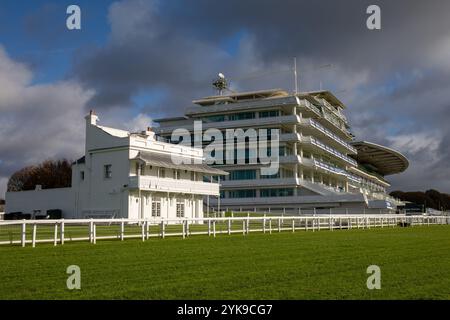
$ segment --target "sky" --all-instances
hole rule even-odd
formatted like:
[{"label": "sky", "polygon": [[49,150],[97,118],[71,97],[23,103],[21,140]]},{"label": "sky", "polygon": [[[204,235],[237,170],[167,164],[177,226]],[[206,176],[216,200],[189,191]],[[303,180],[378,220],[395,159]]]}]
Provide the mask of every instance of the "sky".
[{"label": "sky", "polygon": [[[25,1],[1,0],[0,9],[0,198],[5,194],[8,177],[19,168],[46,160],[63,158],[76,159],[82,155],[84,148],[84,115],[93,108],[99,116],[101,124],[132,130],[142,129],[152,124],[152,119],[183,115],[194,99],[215,93],[211,85],[218,72],[224,73],[234,91],[282,88],[292,92],[294,85],[292,72],[293,58],[297,58],[300,91],[324,89],[330,90],[347,105],[346,114],[356,139],[378,143],[397,149],[409,159],[410,165],[406,172],[386,177],[392,184],[391,190],[426,190],[431,188],[450,193],[450,18],[450,0],[416,1],[409,0],[383,1],[347,0],[343,1],[261,0],[229,0],[225,2],[210,0],[119,0]],[[381,9],[381,30],[370,30],[366,27],[367,7],[376,3]],[[81,10],[81,30],[67,30],[67,6],[77,4]]]}]

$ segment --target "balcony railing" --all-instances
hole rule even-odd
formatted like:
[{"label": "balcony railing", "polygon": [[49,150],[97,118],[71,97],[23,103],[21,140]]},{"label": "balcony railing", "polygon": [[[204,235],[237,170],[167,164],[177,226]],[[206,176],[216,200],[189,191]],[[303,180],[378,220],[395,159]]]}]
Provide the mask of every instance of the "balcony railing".
[{"label": "balcony railing", "polygon": [[343,169],[336,167],[333,166],[317,160],[315,158],[313,161],[314,166],[330,172],[333,173],[340,175],[347,176],[347,172]]},{"label": "balcony railing", "polygon": [[330,111],[337,117],[341,119],[342,121],[347,122],[347,118],[341,113],[334,108],[330,103],[325,100],[322,101],[322,102],[328,109]]},{"label": "balcony railing", "polygon": [[317,129],[329,137],[336,141],[340,144],[348,149],[352,152],[356,154],[357,152],[356,148],[355,148],[348,143],[343,140],[332,132],[321,125],[317,122],[312,119],[308,119],[308,123],[313,127]]},{"label": "balcony railing", "polygon": [[160,178],[149,176],[131,176],[129,179],[129,188],[138,188],[142,190],[154,191],[183,193],[204,195],[208,195],[219,196],[219,183],[212,183],[197,181],[186,180],[182,179]]},{"label": "balcony railing", "polygon": [[308,101],[305,101],[304,105],[305,107],[319,116],[324,118],[334,125],[335,126],[346,133],[349,134],[349,132],[346,127],[345,124],[341,123],[341,121],[345,123],[347,120],[344,115],[340,114],[336,114],[335,112],[330,110],[324,106],[322,108],[317,106],[313,104]]},{"label": "balcony railing", "polygon": [[341,159],[354,166],[357,166],[357,162],[353,159],[349,157],[326,145],[320,141],[312,137],[310,137],[310,140],[313,145],[317,146],[323,150],[327,151],[328,153],[332,154],[337,157]]},{"label": "balcony railing", "polygon": [[329,172],[347,177],[350,180],[359,183],[361,182],[361,178],[358,177],[352,174],[351,174],[345,170],[331,165],[315,159],[313,161],[314,166],[320,168]]},{"label": "balcony railing", "polygon": [[322,112],[320,108],[317,106],[313,104],[308,101],[304,101],[304,104],[306,108],[312,111],[317,114],[317,115],[322,116]]},{"label": "balcony railing", "polygon": [[357,183],[361,183],[361,181],[362,179],[352,174],[348,173],[347,174],[348,179],[352,181]]}]

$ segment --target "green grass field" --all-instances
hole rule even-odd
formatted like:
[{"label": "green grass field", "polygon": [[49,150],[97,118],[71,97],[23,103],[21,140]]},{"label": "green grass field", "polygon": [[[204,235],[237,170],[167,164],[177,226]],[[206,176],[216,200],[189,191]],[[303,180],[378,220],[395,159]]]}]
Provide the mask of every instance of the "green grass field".
[{"label": "green grass field", "polygon": [[[49,244],[39,244],[36,248],[13,246],[0,246],[0,299],[450,299],[450,226],[423,227],[309,232],[300,231],[293,233],[287,232],[268,234],[254,233],[244,236],[240,234],[219,236],[215,238],[204,236],[193,236],[184,240],[178,237],[162,239],[116,241],[100,241],[95,245],[84,242],[75,242],[55,247]],[[66,268],[70,265],[78,265],[81,269],[81,290],[70,291],[66,287]],[[366,286],[366,268],[373,264],[381,267],[381,290],[368,290]]]}]

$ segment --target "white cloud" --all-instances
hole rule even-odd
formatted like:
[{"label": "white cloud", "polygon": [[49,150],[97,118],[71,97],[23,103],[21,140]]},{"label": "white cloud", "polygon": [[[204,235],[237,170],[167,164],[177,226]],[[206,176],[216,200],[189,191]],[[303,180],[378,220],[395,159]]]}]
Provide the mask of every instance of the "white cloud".
[{"label": "white cloud", "polygon": [[152,127],[152,120],[148,115],[140,113],[135,117],[126,123],[126,126],[130,132],[139,132],[144,130],[148,127]]},{"label": "white cloud", "polygon": [[44,85],[35,85],[31,84],[33,74],[24,64],[16,62],[8,56],[4,49],[0,46],[0,134],[1,138],[0,143],[0,198],[5,191],[7,179],[12,172],[24,166],[37,163],[49,158],[59,158],[63,157],[74,158],[81,155],[84,145],[84,121],[85,105],[92,93],[81,88],[76,82],[68,81],[62,81]]},{"label": "white cloud", "polygon": [[438,151],[440,142],[440,138],[430,133],[425,133],[421,132],[421,133],[393,136],[387,137],[388,140],[391,141],[391,147],[404,153],[415,154],[425,152],[429,153],[431,155],[436,155]]}]

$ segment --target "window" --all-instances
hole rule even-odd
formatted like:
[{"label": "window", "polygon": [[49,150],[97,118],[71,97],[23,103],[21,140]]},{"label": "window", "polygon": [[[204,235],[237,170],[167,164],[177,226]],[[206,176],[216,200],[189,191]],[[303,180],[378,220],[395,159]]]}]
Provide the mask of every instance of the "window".
[{"label": "window", "polygon": [[229,198],[251,198],[256,197],[256,191],[253,189],[245,189],[241,190],[234,190],[229,192]]},{"label": "window", "polygon": [[260,192],[260,197],[276,197],[293,196],[293,194],[294,192],[292,188],[281,188],[279,189],[261,189]]},{"label": "window", "polygon": [[159,170],[160,178],[165,178],[165,170],[166,169],[162,168]]},{"label": "window", "polygon": [[191,179],[192,181],[196,181],[196,173],[192,171],[190,174],[191,174]]},{"label": "window", "polygon": [[84,180],[85,176],[85,172],[84,171],[80,171],[80,179],[83,180]]},{"label": "window", "polygon": [[106,164],[108,165],[104,165],[104,177],[105,179],[109,179],[112,178],[112,165],[110,164]]},{"label": "window", "polygon": [[177,203],[176,206],[176,216],[179,217],[184,217],[185,209],[184,203]]},{"label": "window", "polygon": [[161,202],[159,201],[152,201],[152,217],[160,217],[161,215]]},{"label": "window", "polygon": [[173,170],[173,179],[180,179],[181,174],[179,170]]},{"label": "window", "polygon": [[255,113],[253,112],[247,112],[243,113],[239,113],[230,115],[229,118],[230,121],[238,120],[253,119],[255,118]]},{"label": "window", "polygon": [[256,170],[234,170],[236,171],[231,171],[229,176],[229,180],[249,180],[256,179]]},{"label": "window", "polygon": [[265,111],[259,112],[259,117],[261,118],[272,117],[276,117],[280,115],[279,110],[271,110],[269,111]]},{"label": "window", "polygon": [[275,174],[271,175],[265,175],[261,174],[260,177],[262,179],[276,179],[281,177],[280,170],[277,170],[279,171]]},{"label": "window", "polygon": [[212,115],[214,116],[210,116],[203,118],[204,122],[221,122],[225,121],[225,116],[223,115]]}]

